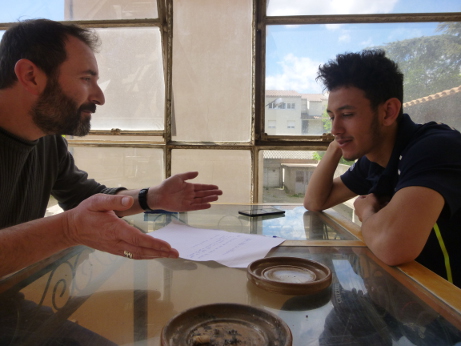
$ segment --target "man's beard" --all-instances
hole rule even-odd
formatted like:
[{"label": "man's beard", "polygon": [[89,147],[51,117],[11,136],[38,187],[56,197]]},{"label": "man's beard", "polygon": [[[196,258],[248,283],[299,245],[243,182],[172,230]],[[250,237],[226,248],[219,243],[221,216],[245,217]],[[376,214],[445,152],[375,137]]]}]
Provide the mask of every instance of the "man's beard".
[{"label": "man's beard", "polygon": [[[373,142],[371,150],[372,149],[378,144],[383,142],[383,134],[380,126],[379,119],[379,115],[377,110],[374,110],[373,114],[372,115],[372,121],[370,125],[370,137],[373,138]],[[358,159],[363,156],[367,155],[368,152],[355,152],[357,153],[352,153],[352,155],[347,157],[343,156],[343,158],[347,161],[354,161]],[[367,148],[368,151],[371,148]]]},{"label": "man's beard", "polygon": [[34,106],[31,110],[32,118],[35,124],[46,134],[58,134],[67,135],[84,136],[88,134],[91,127],[90,123],[91,117],[82,117],[82,111],[89,111],[93,113],[96,111],[96,105],[93,103],[86,103],[80,106],[72,99],[65,94],[59,84],[56,78],[50,78],[45,89]]}]

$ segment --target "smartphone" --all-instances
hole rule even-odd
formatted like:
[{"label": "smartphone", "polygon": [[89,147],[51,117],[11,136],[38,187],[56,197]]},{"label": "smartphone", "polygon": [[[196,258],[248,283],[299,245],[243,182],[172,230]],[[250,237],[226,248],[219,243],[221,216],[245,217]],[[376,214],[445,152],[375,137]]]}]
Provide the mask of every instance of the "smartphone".
[{"label": "smartphone", "polygon": [[282,215],[286,213],[284,212],[286,211],[271,207],[258,207],[248,210],[237,211],[239,212],[237,213],[244,215],[252,217],[256,216],[269,215],[274,215],[278,214]]}]

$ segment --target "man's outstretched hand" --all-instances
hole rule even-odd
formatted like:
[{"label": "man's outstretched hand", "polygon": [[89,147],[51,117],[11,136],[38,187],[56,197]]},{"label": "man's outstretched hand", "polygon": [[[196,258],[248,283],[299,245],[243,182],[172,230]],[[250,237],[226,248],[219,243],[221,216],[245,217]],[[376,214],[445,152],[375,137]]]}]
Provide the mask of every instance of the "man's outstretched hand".
[{"label": "man's outstretched hand", "polygon": [[187,180],[193,179],[198,176],[198,172],[187,172],[185,173],[177,174],[163,181],[160,185],[150,188],[148,194],[148,204],[151,209],[161,209],[171,211],[179,211],[177,212],[200,210],[210,208],[210,203],[218,200],[218,196],[222,195],[222,191],[216,185],[206,184],[196,184],[187,182]]}]

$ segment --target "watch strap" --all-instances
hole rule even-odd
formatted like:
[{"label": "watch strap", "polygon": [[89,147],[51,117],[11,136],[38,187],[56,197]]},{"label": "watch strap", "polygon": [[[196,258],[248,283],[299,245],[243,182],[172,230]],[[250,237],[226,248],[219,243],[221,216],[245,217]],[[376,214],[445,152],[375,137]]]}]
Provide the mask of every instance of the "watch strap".
[{"label": "watch strap", "polygon": [[141,208],[146,211],[150,211],[152,210],[148,205],[147,200],[147,196],[149,188],[143,188],[145,189],[141,189],[138,196],[138,201]]}]

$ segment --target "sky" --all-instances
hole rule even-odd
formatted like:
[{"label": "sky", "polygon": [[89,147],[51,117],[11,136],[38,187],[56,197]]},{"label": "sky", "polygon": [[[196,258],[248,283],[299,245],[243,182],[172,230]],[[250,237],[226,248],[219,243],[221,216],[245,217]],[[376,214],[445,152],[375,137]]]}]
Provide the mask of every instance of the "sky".
[{"label": "sky", "polygon": [[[355,24],[272,26],[268,28],[266,38],[266,90],[294,90],[301,93],[319,93],[323,91],[321,85],[315,81],[318,67],[342,52],[357,52],[367,48],[383,45],[390,42],[424,36],[430,36],[440,34],[436,29],[438,23],[387,23],[385,24]],[[457,0],[325,0],[269,0],[268,15],[339,14],[398,13],[426,12],[452,12],[461,11],[461,1]]]},{"label": "sky", "polygon": [[0,23],[17,21],[18,19],[37,18],[46,18],[54,20],[63,20],[64,12],[64,0],[0,0]]},{"label": "sky", "polygon": [[[266,42],[266,90],[295,90],[301,93],[322,93],[322,86],[315,81],[318,66],[335,57],[339,53],[359,51],[363,49],[381,45],[398,40],[440,34],[436,31],[437,23],[393,23],[389,24],[345,24],[323,25],[270,26],[267,31]],[[299,0],[269,0],[268,15],[323,14],[364,14],[375,13],[450,12],[461,12],[461,0]],[[41,17],[56,20],[63,20],[64,6],[64,0],[0,0],[0,22],[10,22],[20,19]]]}]

